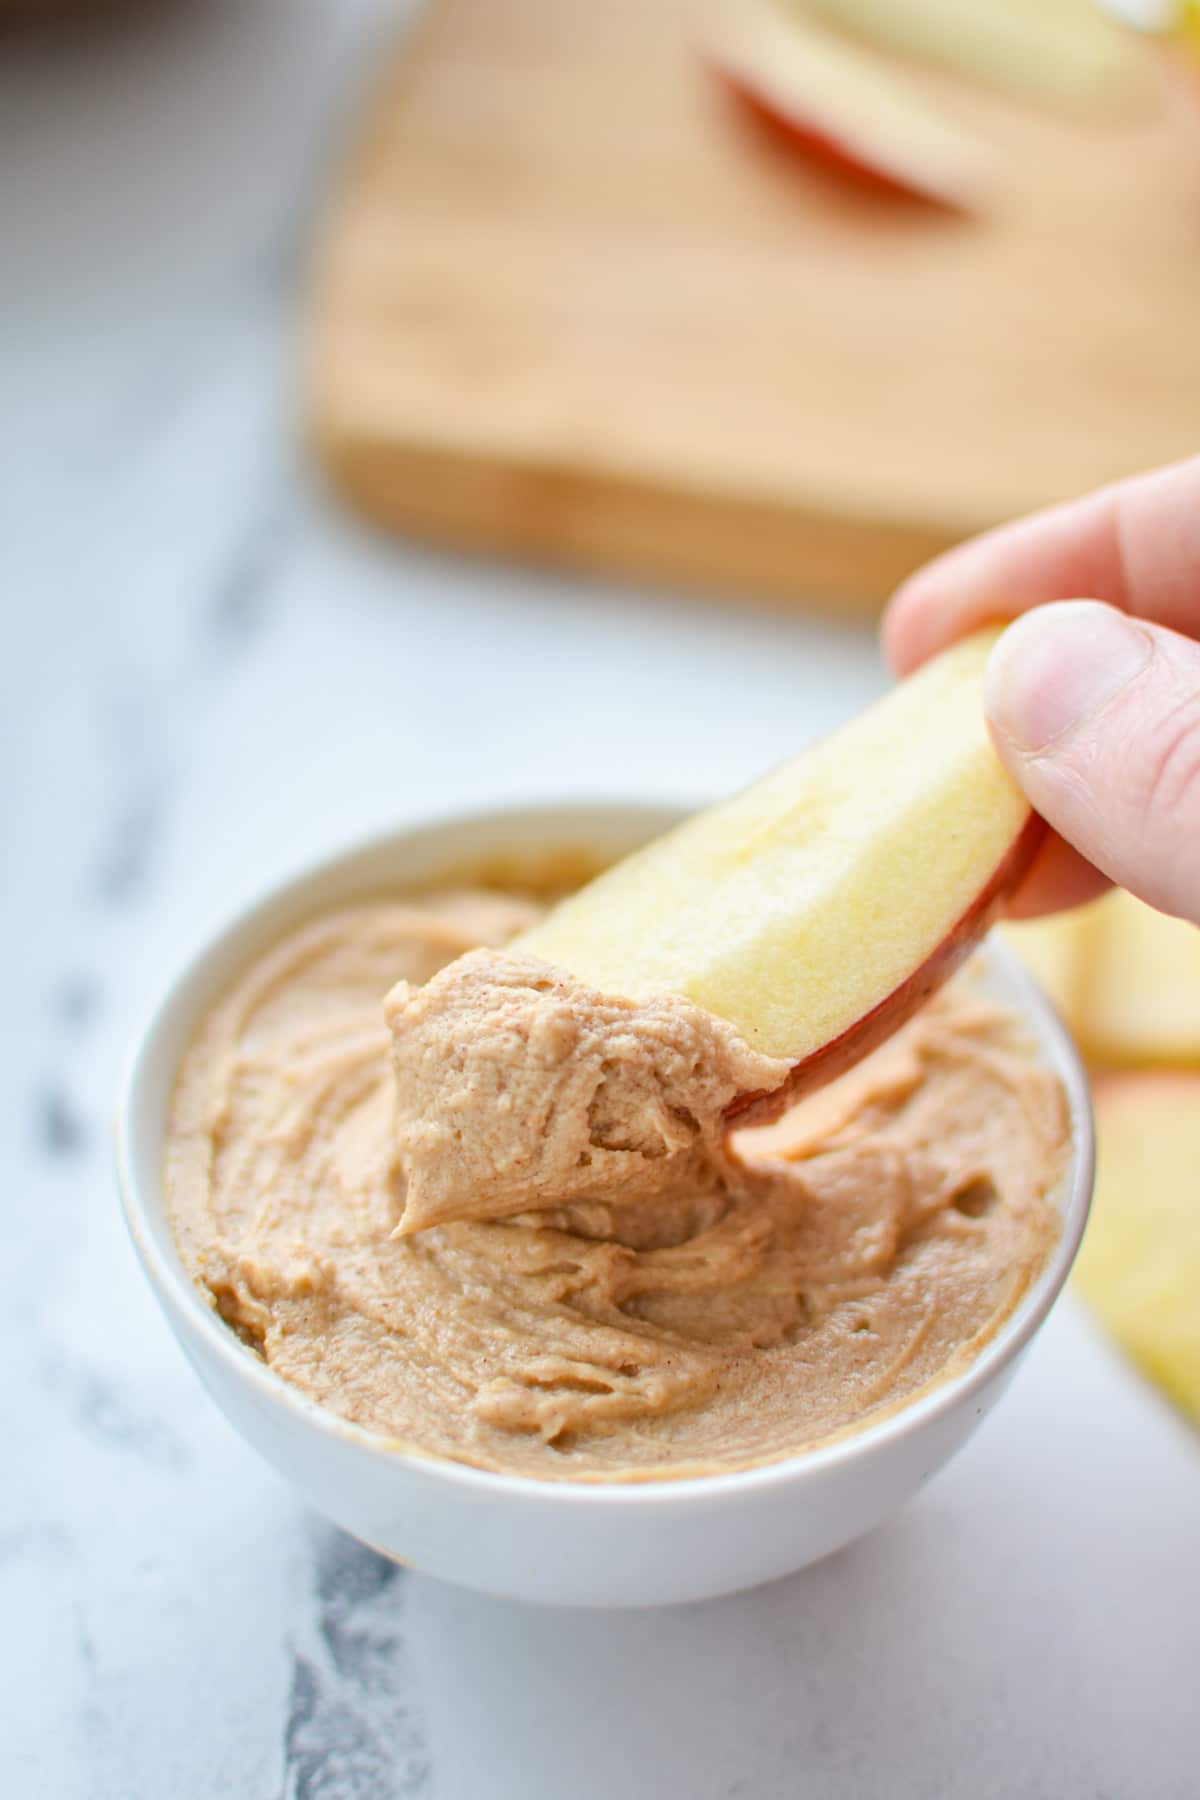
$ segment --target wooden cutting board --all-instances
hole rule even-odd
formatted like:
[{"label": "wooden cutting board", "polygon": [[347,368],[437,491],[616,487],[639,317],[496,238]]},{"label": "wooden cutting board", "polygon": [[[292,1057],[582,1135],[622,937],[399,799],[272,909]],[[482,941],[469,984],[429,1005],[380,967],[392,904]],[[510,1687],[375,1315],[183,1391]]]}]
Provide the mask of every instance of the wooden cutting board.
[{"label": "wooden cutting board", "polygon": [[1164,108],[1152,118],[1110,126],[1072,122],[944,84],[937,90],[996,144],[1005,172],[999,208],[988,220],[962,220],[856,189],[770,145],[737,115],[690,47],[681,0],[435,0],[388,70],[345,170],[318,251],[309,346],[309,414],[315,447],[339,492],[375,521],[424,538],[755,596],[876,602],[924,556],[973,529],[1200,446],[1200,77],[1163,67]]}]

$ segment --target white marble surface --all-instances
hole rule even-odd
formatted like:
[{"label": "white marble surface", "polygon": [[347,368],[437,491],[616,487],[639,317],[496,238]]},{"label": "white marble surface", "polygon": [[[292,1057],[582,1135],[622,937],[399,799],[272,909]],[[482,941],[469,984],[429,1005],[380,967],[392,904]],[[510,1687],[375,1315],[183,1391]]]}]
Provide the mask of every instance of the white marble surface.
[{"label": "white marble surface", "polygon": [[890,1528],[816,1569],[768,1590],[676,1612],[602,1616],[504,1605],[395,1571],[312,1517],[219,1419],[169,1339],[124,1242],[110,1175],[108,1122],[121,1059],[138,1019],[182,951],[254,886],[365,828],[491,797],[606,792],[692,796],[734,784],[850,709],[881,682],[868,636],[457,561],[372,540],[330,508],[304,469],[295,444],[292,362],[300,258],[316,177],[389,17],[369,0],[200,0],[161,7],[74,40],[0,43],[0,332],[4,918],[8,965],[0,1017],[8,1131],[0,1346],[5,1434],[0,1462],[0,1793],[40,1800],[199,1800],[207,1796],[455,1800],[771,1800],[775,1797],[1169,1800],[1197,1794],[1200,1447],[1064,1305],[980,1440]]}]

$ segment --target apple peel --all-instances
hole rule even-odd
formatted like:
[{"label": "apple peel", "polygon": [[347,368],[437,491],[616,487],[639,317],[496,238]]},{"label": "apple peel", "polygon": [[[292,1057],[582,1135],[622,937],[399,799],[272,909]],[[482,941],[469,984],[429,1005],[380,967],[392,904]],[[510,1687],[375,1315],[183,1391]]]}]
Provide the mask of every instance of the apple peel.
[{"label": "apple peel", "polygon": [[1046,833],[1045,821],[1033,813],[983,891],[958,919],[934,957],[818,1053],[795,1066],[781,1089],[740,1096],[727,1110],[727,1116],[741,1126],[766,1123],[806,1093],[837,1078],[886,1041],[936,993],[974,953],[1030,867]]}]

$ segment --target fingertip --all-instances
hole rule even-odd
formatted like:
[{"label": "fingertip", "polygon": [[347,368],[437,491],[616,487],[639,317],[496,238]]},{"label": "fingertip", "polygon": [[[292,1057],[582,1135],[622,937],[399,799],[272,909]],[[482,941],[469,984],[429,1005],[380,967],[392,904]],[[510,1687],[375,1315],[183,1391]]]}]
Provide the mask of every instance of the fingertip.
[{"label": "fingertip", "polygon": [[938,601],[938,582],[940,559],[906,579],[894,593],[887,605],[881,623],[881,646],[886,662],[898,678],[909,674],[939,648],[939,624],[943,641],[947,635],[945,618],[940,616]]},{"label": "fingertip", "polygon": [[880,643],[884,660],[895,676],[902,677],[914,666],[908,651],[909,626],[908,622],[910,582],[906,582],[893,593],[882,616],[880,628]]},{"label": "fingertip", "polygon": [[985,673],[984,698],[988,720],[1001,750],[1019,758],[1038,756],[1107,704],[1148,665],[1153,647],[1146,629],[1112,606],[1089,599],[1063,599],[1033,609],[1011,622],[992,650]]},{"label": "fingertip", "polygon": [[1006,609],[983,598],[977,567],[990,539],[985,537],[953,546],[910,575],[895,591],[885,610],[881,628],[882,648],[887,661],[898,677],[907,675],[934,655],[989,620],[1002,615]]}]

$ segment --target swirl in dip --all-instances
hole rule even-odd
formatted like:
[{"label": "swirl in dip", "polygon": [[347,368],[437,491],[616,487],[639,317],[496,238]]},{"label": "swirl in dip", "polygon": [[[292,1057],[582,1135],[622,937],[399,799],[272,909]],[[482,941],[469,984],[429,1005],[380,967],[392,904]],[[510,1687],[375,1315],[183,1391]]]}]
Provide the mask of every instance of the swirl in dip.
[{"label": "swirl in dip", "polygon": [[454,890],[366,903],[315,919],[249,966],[202,1022],[178,1071],[165,1158],[169,1211],[184,1265],[232,1329],[279,1374],[326,1407],[401,1446],[495,1470],[551,1479],[631,1481],[726,1471],[781,1458],[867,1423],[967,1364],[1010,1312],[1042,1262],[1057,1227],[1051,1195],[1066,1163],[1067,1112],[1056,1078],[1035,1061],[1014,1019],[985,998],[968,970],[872,1057],[768,1126],[726,1135],[721,1115],[735,1094],[777,1086],[787,1071],[692,1003],[669,996],[637,1003],[606,997],[501,946],[539,912],[536,903],[498,892]]}]

